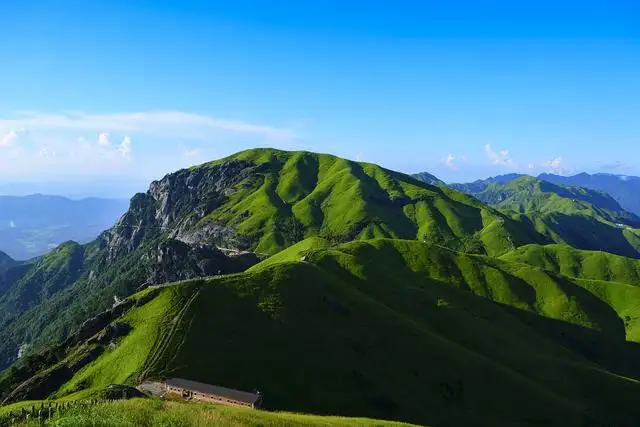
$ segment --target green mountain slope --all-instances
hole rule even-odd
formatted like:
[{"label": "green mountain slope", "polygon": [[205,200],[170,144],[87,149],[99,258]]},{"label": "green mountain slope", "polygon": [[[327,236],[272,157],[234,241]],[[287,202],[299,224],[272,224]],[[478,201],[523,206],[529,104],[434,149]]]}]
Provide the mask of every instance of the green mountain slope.
[{"label": "green mountain slope", "polygon": [[506,184],[516,179],[527,176],[522,174],[514,173],[510,173],[487,178],[488,179],[480,179],[467,183],[455,183],[449,184],[449,187],[464,193],[475,195],[487,189],[488,186],[492,184]]},{"label": "green mountain slope", "polygon": [[537,266],[561,274],[573,277],[596,280],[617,282],[640,286],[640,260],[633,259],[604,252],[578,250],[569,246],[556,244],[543,246],[535,245],[529,245],[518,248],[500,257],[504,260]]},{"label": "green mountain slope", "polygon": [[427,184],[437,186],[442,185],[446,185],[444,182],[435,176],[427,172],[423,172],[415,174],[411,175],[411,176],[419,181],[420,181]]},{"label": "green mountain slope", "polygon": [[[406,175],[391,171],[372,164],[354,162],[328,155],[305,152],[286,152],[268,149],[257,149],[242,152],[228,158],[193,168],[190,172],[206,170],[228,162],[245,162],[256,167],[255,171],[237,185],[236,192],[204,219],[229,224],[259,252],[274,253],[306,237],[317,236],[340,242],[381,237],[413,239],[446,242],[449,246],[462,247],[470,237],[478,237],[480,249],[488,253],[500,253],[510,246],[542,239],[524,225],[514,221],[460,193],[422,183]],[[502,234],[501,238],[492,239],[484,234]],[[491,227],[505,222],[509,224]],[[512,245],[504,236],[511,238]]]},{"label": "green mountain slope", "polygon": [[634,302],[640,299],[640,288],[620,283],[573,279],[523,264],[456,252],[420,242],[382,239],[331,246],[303,241],[276,260],[268,260],[244,273],[186,282],[141,292],[97,326],[79,331],[74,341],[40,356],[38,370],[17,365],[0,378],[0,389],[14,391],[2,396],[12,400],[84,395],[114,382],[138,382],[141,378],[171,375],[243,389],[263,390],[268,408],[393,419],[442,426],[570,426],[601,425],[605,420],[617,426],[632,426],[640,417],[636,402],[640,397],[640,337],[637,333],[640,315]]},{"label": "green mountain slope", "polygon": [[[640,258],[640,228],[640,218],[622,209],[616,201],[605,193],[580,187],[570,186],[560,186],[528,176],[508,176],[501,180],[483,181],[481,186],[475,182],[466,187],[474,197],[499,209],[506,213],[511,212],[512,218],[522,222],[529,222],[536,231],[555,243],[566,243],[579,249],[600,250],[635,258]],[[464,185],[455,188],[463,189]]]},{"label": "green mountain slope", "polygon": [[385,237],[423,240],[474,253],[501,254],[523,244],[552,242],[536,231],[530,222],[512,218],[465,195],[448,189],[427,185],[408,176],[370,164],[354,162],[324,154],[258,149],[241,152],[230,157],[173,173],[151,184],[148,191],[132,197],[129,209],[114,226],[92,242],[84,245],[69,243],[38,261],[7,270],[0,278],[0,370],[16,359],[20,348],[36,349],[43,344],[64,339],[86,319],[146,285],[244,270],[258,261],[257,256],[250,253],[228,255],[228,249],[255,251],[261,257],[273,254],[305,238],[317,236],[336,242]]},{"label": "green mountain slope", "polygon": [[630,225],[640,225],[640,218],[633,214],[626,211],[608,194],[597,191],[575,186],[560,186],[528,176],[524,176],[503,184],[491,183],[481,192],[474,194],[475,197],[486,203],[518,212],[578,214],[590,215],[609,222],[620,222]]},{"label": "green mountain slope", "polygon": [[592,174],[582,173],[571,176],[563,176],[545,173],[538,176],[537,178],[560,185],[576,185],[605,192],[609,194],[620,203],[623,208],[640,216],[640,200],[638,197],[640,190],[640,177],[614,174],[600,173]]}]

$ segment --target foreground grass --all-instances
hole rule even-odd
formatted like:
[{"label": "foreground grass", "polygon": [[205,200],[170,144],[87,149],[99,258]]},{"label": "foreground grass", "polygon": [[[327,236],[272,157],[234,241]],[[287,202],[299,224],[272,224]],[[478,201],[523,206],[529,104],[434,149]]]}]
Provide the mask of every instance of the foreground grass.
[{"label": "foreground grass", "polygon": [[[198,403],[166,402],[154,399],[133,399],[128,401],[119,401],[107,403],[92,407],[75,409],[53,419],[45,424],[63,427],[88,426],[102,427],[119,426],[145,427],[160,426],[174,426],[179,427],[206,426],[332,426],[410,426],[409,424],[381,421],[371,419],[304,415],[291,413],[258,411],[250,409],[229,407]],[[41,425],[37,422],[25,425]]]},{"label": "foreground grass", "polygon": [[132,309],[118,321],[129,323],[134,330],[81,370],[51,398],[81,398],[114,383],[135,384],[137,377],[178,377],[245,390],[260,389],[264,394],[266,408],[291,412],[376,418],[442,426],[525,427],[549,426],[580,427],[610,423],[619,427],[637,427],[640,416],[640,363],[640,312],[635,301],[640,301],[640,287],[619,283],[568,277],[540,267],[483,256],[465,254],[422,242],[384,239],[330,246],[315,239],[295,245],[275,260],[269,260],[242,274],[179,283],[158,290],[154,299]]}]

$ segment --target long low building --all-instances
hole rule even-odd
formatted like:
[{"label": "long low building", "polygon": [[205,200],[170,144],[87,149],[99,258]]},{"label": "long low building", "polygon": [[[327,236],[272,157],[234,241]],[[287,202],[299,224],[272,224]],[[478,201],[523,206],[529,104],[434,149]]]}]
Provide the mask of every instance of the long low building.
[{"label": "long low building", "polygon": [[184,398],[208,402],[228,405],[249,407],[259,409],[262,405],[262,394],[258,392],[252,393],[198,382],[179,378],[172,378],[165,380],[165,384],[167,393],[177,394]]}]

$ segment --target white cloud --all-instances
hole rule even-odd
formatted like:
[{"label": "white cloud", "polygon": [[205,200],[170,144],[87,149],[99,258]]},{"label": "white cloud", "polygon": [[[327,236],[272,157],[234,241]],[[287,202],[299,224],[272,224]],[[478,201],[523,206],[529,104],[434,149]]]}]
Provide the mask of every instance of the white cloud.
[{"label": "white cloud", "polygon": [[[9,117],[0,117],[0,142],[6,149],[0,151],[0,175],[9,177],[48,176],[55,174],[76,174],[129,173],[147,176],[168,172],[182,166],[187,156],[190,162],[204,161],[246,148],[258,146],[271,146],[290,149],[300,142],[297,134],[292,128],[276,127],[235,120],[228,120],[204,115],[174,111],[161,111],[103,114],[92,114],[79,112],[47,113],[30,111],[17,113]],[[176,156],[173,150],[183,144],[196,145],[199,149]],[[135,151],[145,154],[137,156],[133,162],[133,140],[137,141]]]},{"label": "white cloud", "polygon": [[48,147],[43,147],[39,149],[37,155],[40,157],[52,157],[56,155],[56,152],[47,148]]},{"label": "white cloud", "polygon": [[14,221],[12,220],[10,221],[9,222],[9,227],[12,228],[16,228],[16,225]]},{"label": "white cloud", "polygon": [[131,139],[129,136],[125,136],[117,148],[117,150],[123,158],[130,158],[131,156]]},{"label": "white cloud", "polygon": [[13,129],[11,129],[4,135],[0,141],[0,147],[6,147],[11,146],[18,136],[18,133]]},{"label": "white cloud", "polygon": [[531,169],[535,169],[533,168],[535,167],[533,163],[529,163],[527,166],[527,168],[531,170]]},{"label": "white cloud", "polygon": [[99,146],[108,146],[110,142],[109,139],[109,133],[107,132],[101,132],[98,137],[98,139],[97,141]]},{"label": "white cloud", "polygon": [[492,164],[497,165],[514,165],[514,161],[509,155],[509,151],[503,149],[498,152],[494,151],[490,144],[486,144],[484,148],[488,158]]},{"label": "white cloud", "polygon": [[285,141],[293,141],[298,135],[291,129],[255,124],[238,120],[231,120],[191,113],[175,111],[159,111],[105,114],[91,114],[79,112],[69,113],[44,113],[32,111],[19,113],[15,118],[7,119],[0,119],[0,129],[6,128],[21,127],[32,129],[48,129],[88,131],[98,131],[105,132],[135,133],[172,138],[179,138],[206,139],[221,133],[256,135],[270,140]]},{"label": "white cloud", "polygon": [[445,161],[445,162],[448,166],[452,166],[454,161],[455,161],[455,157],[450,153],[449,153]]},{"label": "white cloud", "polygon": [[549,169],[550,170],[554,172],[562,172],[563,170],[562,157],[557,157],[553,159],[547,162],[546,161],[546,165]]},{"label": "white cloud", "polygon": [[183,148],[182,153],[183,156],[188,158],[192,158],[198,156],[201,152],[202,151],[198,148]]}]

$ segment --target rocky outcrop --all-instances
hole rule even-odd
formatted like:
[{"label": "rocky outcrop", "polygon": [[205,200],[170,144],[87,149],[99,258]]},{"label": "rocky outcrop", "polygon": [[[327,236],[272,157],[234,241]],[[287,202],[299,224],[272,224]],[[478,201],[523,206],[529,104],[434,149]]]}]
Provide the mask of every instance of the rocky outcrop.
[{"label": "rocky outcrop", "polygon": [[246,180],[256,182],[261,179],[258,173],[260,167],[245,161],[229,161],[215,166],[181,170],[151,183],[148,192],[138,194],[132,199],[130,209],[104,237],[106,241],[111,259],[136,250],[145,242],[164,236],[191,244],[231,247],[241,249],[247,249],[251,243],[238,234],[230,227],[205,218],[228,199],[238,184]]},{"label": "rocky outcrop", "polygon": [[[147,285],[242,271],[260,261],[254,254],[241,252],[252,248],[256,243],[235,231],[235,225],[216,221],[211,214],[241,188],[262,186],[264,166],[241,160],[231,160],[178,171],[150,184],[148,192],[137,194],[132,198],[129,209],[114,226],[94,241],[85,245],[63,245],[37,262],[0,271],[0,330],[0,371],[16,360],[18,349],[26,335],[35,350],[47,341],[40,335],[68,337],[63,345],[73,345],[89,338],[110,323],[113,316],[106,312],[91,318],[78,328],[77,319],[87,315],[83,307],[108,308],[114,295],[127,296]],[[39,314],[35,322],[23,315],[32,304],[28,301],[19,304],[6,298],[13,289],[30,291],[37,299]],[[55,323],[62,309],[69,314],[69,324]],[[242,255],[230,256],[216,247],[239,250]],[[73,287],[77,289],[61,298],[49,298]],[[2,283],[11,281],[5,290]],[[119,306],[115,310],[127,308]]]},{"label": "rocky outcrop", "polygon": [[188,244],[180,240],[168,239],[159,244],[144,257],[148,269],[147,284],[157,284],[225,273],[231,273],[243,271],[260,260],[252,253],[231,257],[226,255],[214,247],[195,244]]}]

